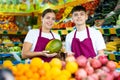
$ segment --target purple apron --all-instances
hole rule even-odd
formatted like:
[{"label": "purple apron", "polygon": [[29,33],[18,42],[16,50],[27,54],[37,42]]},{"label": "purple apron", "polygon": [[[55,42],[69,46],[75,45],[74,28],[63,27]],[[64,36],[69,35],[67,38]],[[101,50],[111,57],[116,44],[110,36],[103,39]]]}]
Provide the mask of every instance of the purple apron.
[{"label": "purple apron", "polygon": [[81,55],[83,55],[88,58],[91,57],[92,57],[92,58],[96,56],[96,53],[94,51],[91,38],[90,37],[88,26],[87,28],[86,26],[87,32],[88,39],[87,37],[85,40],[81,41],[80,40],[76,38],[76,34],[77,30],[75,32],[74,37],[72,41],[72,52],[73,52],[76,54],[73,56],[77,57]]},{"label": "purple apron", "polygon": [[[45,50],[45,48],[47,44],[50,40],[50,39],[42,37],[41,34],[42,30],[40,28],[39,36],[37,40],[37,41],[34,51],[36,52]],[[49,57],[41,56],[39,57],[46,62],[48,62],[54,57],[47,58]],[[51,35],[52,33],[53,39],[55,39],[52,32],[50,30]],[[52,40],[52,39],[51,38],[51,40]]]}]

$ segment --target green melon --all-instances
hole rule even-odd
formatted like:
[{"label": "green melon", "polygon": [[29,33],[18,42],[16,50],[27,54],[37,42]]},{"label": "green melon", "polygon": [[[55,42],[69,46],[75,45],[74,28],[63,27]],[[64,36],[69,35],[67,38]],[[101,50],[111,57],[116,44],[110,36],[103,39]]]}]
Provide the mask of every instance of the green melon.
[{"label": "green melon", "polygon": [[45,48],[46,51],[49,51],[49,53],[55,53],[60,51],[62,47],[62,42],[61,41],[57,39],[52,39],[54,40],[49,41]]}]

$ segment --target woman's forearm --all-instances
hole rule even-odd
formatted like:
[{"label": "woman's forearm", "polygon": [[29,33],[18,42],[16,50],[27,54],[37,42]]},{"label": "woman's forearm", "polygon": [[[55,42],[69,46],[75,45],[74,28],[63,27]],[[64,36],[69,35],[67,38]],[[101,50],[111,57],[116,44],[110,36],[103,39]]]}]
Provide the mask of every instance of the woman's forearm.
[{"label": "woman's forearm", "polygon": [[35,52],[25,51],[21,53],[23,59],[28,58],[36,57],[37,56],[41,56],[42,54],[42,52]]}]

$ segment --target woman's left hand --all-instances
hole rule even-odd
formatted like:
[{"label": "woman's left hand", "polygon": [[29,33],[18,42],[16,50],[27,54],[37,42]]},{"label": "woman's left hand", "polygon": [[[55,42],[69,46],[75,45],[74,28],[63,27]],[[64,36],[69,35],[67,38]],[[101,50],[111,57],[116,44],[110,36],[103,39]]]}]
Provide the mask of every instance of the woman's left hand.
[{"label": "woman's left hand", "polygon": [[49,51],[42,51],[43,55],[43,56],[48,57],[53,57],[57,55],[57,53],[51,53],[51,54],[47,52]]}]

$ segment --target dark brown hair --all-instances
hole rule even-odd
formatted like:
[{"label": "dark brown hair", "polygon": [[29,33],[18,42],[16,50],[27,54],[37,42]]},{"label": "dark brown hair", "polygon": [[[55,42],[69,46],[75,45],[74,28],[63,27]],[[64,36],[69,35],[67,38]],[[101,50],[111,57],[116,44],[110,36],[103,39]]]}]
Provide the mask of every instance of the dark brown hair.
[{"label": "dark brown hair", "polygon": [[48,13],[54,13],[55,15],[55,11],[51,9],[47,9],[43,11],[42,16],[43,17]]},{"label": "dark brown hair", "polygon": [[73,8],[71,12],[72,13],[76,12],[77,11],[85,11],[86,13],[86,9],[82,6],[78,5],[80,6],[77,6],[73,7]]}]

